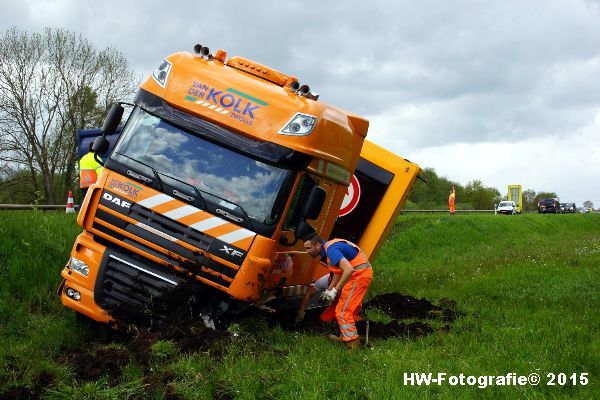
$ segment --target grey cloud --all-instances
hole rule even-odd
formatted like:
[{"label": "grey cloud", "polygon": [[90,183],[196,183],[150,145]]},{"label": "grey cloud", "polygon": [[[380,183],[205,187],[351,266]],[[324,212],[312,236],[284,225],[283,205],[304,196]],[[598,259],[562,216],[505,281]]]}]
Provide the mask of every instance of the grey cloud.
[{"label": "grey cloud", "polygon": [[477,2],[465,0],[450,2],[428,1],[323,1],[285,2],[275,1],[211,3],[192,1],[161,2],[156,0],[141,2],[107,1],[94,3],[71,0],[48,2],[30,0],[6,5],[0,18],[0,29],[15,25],[33,31],[45,25],[62,27],[83,33],[99,47],[112,46],[125,53],[132,66],[146,76],[164,56],[179,50],[189,50],[199,42],[214,49],[223,48],[231,55],[241,55],[295,76],[321,94],[321,100],[372,118],[374,126],[384,130],[375,134],[412,149],[461,142],[511,141],[551,134],[565,137],[590,122],[600,106],[600,82],[597,78],[600,67],[600,0],[581,0]]}]

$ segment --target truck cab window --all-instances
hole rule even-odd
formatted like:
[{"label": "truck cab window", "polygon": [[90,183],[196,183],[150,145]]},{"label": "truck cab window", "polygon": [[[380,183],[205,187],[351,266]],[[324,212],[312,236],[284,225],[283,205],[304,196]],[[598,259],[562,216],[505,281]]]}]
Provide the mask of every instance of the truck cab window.
[{"label": "truck cab window", "polygon": [[293,199],[289,210],[283,225],[283,230],[293,230],[298,223],[302,220],[302,209],[308,198],[313,187],[319,183],[308,174],[304,174],[301,178]]}]

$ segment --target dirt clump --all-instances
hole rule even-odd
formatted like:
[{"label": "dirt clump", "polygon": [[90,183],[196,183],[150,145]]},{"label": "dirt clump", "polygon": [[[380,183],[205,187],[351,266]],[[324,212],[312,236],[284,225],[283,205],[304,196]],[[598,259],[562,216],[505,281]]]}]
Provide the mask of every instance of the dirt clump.
[{"label": "dirt clump", "polygon": [[31,384],[21,385],[12,388],[0,394],[0,400],[28,400],[41,399],[44,390],[55,385],[56,377],[51,373],[47,371],[41,371],[32,377]]},{"label": "dirt clump", "polygon": [[131,354],[129,349],[98,344],[94,344],[90,347],[74,349],[70,354],[60,357],[57,361],[63,364],[68,364],[72,366],[75,376],[82,381],[92,381],[98,379],[105,374],[114,381],[121,375],[122,369],[131,361]]},{"label": "dirt clump", "polygon": [[206,351],[211,349],[215,343],[227,343],[231,336],[229,332],[225,331],[215,330],[206,327],[200,322],[196,321],[195,323],[191,323],[176,325],[160,331],[156,331],[148,328],[142,328],[127,346],[132,352],[137,360],[143,365],[148,365],[152,356],[152,345],[161,340],[169,340],[174,342],[177,348],[180,353],[191,353],[197,351]]},{"label": "dirt clump", "polygon": [[35,399],[39,399],[41,396],[34,396],[32,389],[27,385],[19,385],[21,386],[14,387],[0,394],[0,400],[18,400]]},{"label": "dirt clump", "polygon": [[184,399],[184,396],[176,393],[174,382],[176,378],[175,374],[171,372],[166,372],[161,374],[150,374],[144,375],[142,379],[144,388],[144,395],[133,397],[133,400],[140,400],[148,398],[153,394],[161,393],[164,400],[180,400]]}]

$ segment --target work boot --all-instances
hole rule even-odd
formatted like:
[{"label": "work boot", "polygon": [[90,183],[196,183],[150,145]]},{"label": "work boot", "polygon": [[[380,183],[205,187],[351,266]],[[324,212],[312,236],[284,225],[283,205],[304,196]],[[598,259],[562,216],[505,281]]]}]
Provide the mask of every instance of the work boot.
[{"label": "work boot", "polygon": [[343,338],[340,336],[342,335],[338,336],[331,334],[327,335],[327,337],[329,340],[334,342],[339,343],[343,342]]},{"label": "work boot", "polygon": [[361,348],[361,344],[359,339],[354,339],[356,340],[348,341],[346,342],[346,346],[347,350],[356,350]]}]

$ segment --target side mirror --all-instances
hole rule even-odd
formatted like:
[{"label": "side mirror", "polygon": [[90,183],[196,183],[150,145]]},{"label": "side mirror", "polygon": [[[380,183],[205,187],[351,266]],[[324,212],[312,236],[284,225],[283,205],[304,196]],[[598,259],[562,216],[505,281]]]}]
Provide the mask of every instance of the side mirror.
[{"label": "side mirror", "polygon": [[296,238],[304,241],[310,237],[315,233],[315,229],[309,224],[303,221],[300,221],[294,230],[294,234]]},{"label": "side mirror", "polygon": [[124,112],[124,108],[120,104],[116,103],[112,105],[112,106],[105,120],[101,131],[103,135],[109,134],[115,132],[120,122]]},{"label": "side mirror", "polygon": [[311,190],[310,194],[307,201],[304,206],[303,211],[303,215],[305,219],[316,219],[319,215],[323,207],[326,196],[326,191],[319,186],[314,186]]},{"label": "side mirror", "polygon": [[103,136],[100,136],[95,139],[93,144],[92,147],[92,151],[97,154],[103,154],[107,152],[109,148],[110,145],[108,140]]}]

